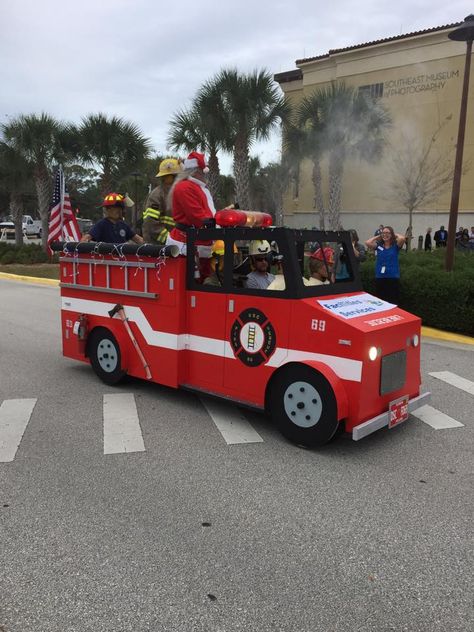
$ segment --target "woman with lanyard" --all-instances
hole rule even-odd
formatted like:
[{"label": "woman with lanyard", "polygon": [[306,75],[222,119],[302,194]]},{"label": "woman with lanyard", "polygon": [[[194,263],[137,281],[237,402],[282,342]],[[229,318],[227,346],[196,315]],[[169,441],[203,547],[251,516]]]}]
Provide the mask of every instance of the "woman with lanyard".
[{"label": "woman with lanyard", "polygon": [[380,235],[368,239],[365,243],[368,249],[375,251],[376,257],[376,295],[383,300],[398,305],[400,288],[399,252],[405,242],[405,237],[399,234],[395,234],[393,228],[385,225]]}]

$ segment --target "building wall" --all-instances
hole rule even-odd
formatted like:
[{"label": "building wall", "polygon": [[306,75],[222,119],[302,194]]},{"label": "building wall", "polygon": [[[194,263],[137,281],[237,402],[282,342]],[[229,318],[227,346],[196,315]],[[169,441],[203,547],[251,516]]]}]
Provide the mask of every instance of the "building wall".
[{"label": "building wall", "polygon": [[[372,86],[391,115],[392,122],[382,159],[375,165],[349,160],[345,164],[341,216],[344,227],[356,227],[362,234],[386,221],[402,232],[408,226],[408,214],[402,203],[391,191],[394,175],[393,156],[405,161],[426,147],[433,134],[438,133],[432,154],[454,163],[454,153],[457,136],[466,44],[449,41],[446,31],[438,31],[348,51],[341,51],[323,59],[298,63],[303,79],[281,83],[281,87],[294,105],[317,89],[326,87],[334,80],[340,80],[353,87]],[[471,85],[464,152],[464,164],[470,166],[462,178],[458,225],[473,226],[474,219],[474,64],[471,69]],[[311,180],[311,162],[303,161],[300,165],[300,179],[297,193],[293,186],[285,198],[285,222],[292,226],[310,226],[319,224],[314,211],[314,195]],[[433,202],[415,211],[413,220],[414,235],[423,234],[428,226],[435,228],[442,224],[447,226],[451,193],[451,188],[448,184]],[[323,163],[323,193],[327,202],[327,163]]]}]

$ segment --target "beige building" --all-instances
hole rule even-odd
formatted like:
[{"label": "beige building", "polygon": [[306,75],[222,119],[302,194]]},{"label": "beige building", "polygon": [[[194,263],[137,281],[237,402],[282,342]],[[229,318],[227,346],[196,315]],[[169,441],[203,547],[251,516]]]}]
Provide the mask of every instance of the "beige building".
[{"label": "beige building", "polygon": [[[404,232],[408,225],[408,214],[399,195],[392,190],[400,178],[395,164],[416,168],[432,137],[437,135],[429,153],[429,163],[454,164],[454,154],[458,128],[466,43],[448,40],[448,34],[456,24],[330,51],[326,54],[296,61],[297,69],[275,75],[276,80],[292,103],[296,105],[305,97],[337,80],[376,96],[390,112],[392,120],[382,158],[374,165],[352,159],[345,162],[342,193],[341,223],[346,228],[355,227],[365,239],[381,224],[392,224],[397,232]],[[300,164],[299,179],[287,193],[284,206],[286,225],[297,227],[319,226],[319,219],[315,209],[313,188],[311,178],[312,163],[304,159]],[[462,179],[458,226],[469,227],[474,226],[474,64],[471,68],[470,89],[464,155],[464,164],[469,166]],[[435,230],[443,223],[447,229],[451,194],[451,182],[438,191],[436,198],[422,205],[413,214],[413,236],[423,235],[429,225]],[[327,207],[328,180],[327,161],[322,163],[323,193]]]}]

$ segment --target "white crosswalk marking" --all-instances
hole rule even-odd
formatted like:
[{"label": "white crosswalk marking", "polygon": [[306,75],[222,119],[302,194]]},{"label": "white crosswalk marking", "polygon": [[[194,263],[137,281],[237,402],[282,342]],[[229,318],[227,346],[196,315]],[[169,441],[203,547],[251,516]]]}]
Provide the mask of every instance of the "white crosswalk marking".
[{"label": "white crosswalk marking", "polygon": [[10,400],[5,400],[0,407],[0,462],[9,462],[13,461],[25,430],[27,426],[37,400],[38,399],[14,399]]},{"label": "white crosswalk marking", "polygon": [[227,444],[239,444],[263,442],[262,438],[255,430],[239,410],[234,406],[208,398],[200,398],[202,402]]},{"label": "white crosswalk marking", "polygon": [[103,399],[104,443],[104,454],[110,454],[125,453],[145,451],[134,395],[132,394],[121,393],[119,394],[104,394]]},{"label": "white crosswalk marking", "polygon": [[437,430],[459,427],[463,427],[465,425],[429,405],[424,405],[410,414]]},{"label": "white crosswalk marking", "polygon": [[429,375],[445,382],[467,392],[472,395],[474,395],[474,382],[448,371],[444,371],[440,372],[433,372],[429,373]]}]

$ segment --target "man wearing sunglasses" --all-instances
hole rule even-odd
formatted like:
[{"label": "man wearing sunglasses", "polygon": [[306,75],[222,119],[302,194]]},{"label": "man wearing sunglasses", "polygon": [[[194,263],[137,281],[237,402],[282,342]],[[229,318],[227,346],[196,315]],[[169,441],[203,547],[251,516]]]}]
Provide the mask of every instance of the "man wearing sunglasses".
[{"label": "man wearing sunglasses", "polygon": [[257,289],[266,290],[270,284],[275,279],[274,275],[269,272],[269,258],[271,254],[271,247],[267,240],[255,240],[250,242],[249,251],[250,258],[253,270],[247,277],[245,285],[248,289]]}]

